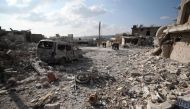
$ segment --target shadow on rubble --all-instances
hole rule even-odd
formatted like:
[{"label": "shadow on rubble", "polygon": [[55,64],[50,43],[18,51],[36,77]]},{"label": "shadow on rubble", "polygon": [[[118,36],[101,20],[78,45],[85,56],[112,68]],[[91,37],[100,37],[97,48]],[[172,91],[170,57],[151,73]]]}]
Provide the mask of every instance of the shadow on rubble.
[{"label": "shadow on rubble", "polygon": [[19,109],[29,109],[29,107],[23,103],[23,102],[20,98],[16,93],[14,89],[11,89],[8,93],[11,98],[11,100],[13,100]]},{"label": "shadow on rubble", "polygon": [[62,71],[64,71],[66,73],[74,74],[74,75],[78,73],[76,72],[86,72],[92,67],[93,63],[92,59],[86,57],[82,57],[84,58],[81,58],[77,60],[75,60],[71,62],[66,63],[64,66],[65,67],[61,66],[57,66],[59,67],[63,67],[64,68],[58,68],[57,70],[61,72]]}]

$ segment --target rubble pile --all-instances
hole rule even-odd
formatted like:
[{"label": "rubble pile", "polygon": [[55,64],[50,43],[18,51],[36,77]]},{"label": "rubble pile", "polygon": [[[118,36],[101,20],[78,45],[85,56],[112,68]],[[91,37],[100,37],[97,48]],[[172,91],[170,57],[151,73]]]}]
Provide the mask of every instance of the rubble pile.
[{"label": "rubble pile", "polygon": [[[1,80],[5,82],[5,81],[11,77],[16,77],[17,80],[21,80],[25,78],[30,75],[32,75],[28,72],[32,72],[34,71],[31,65],[30,60],[31,58],[35,56],[35,50],[34,50],[20,49],[19,50],[17,49],[13,50],[9,49],[4,49],[0,51],[0,61],[1,65],[0,66],[2,70],[4,70],[5,71],[1,73],[1,77],[4,77]],[[33,47],[35,46],[31,45],[29,46],[33,46]]]},{"label": "rubble pile", "polygon": [[[133,51],[119,51],[116,53],[108,52],[108,57],[101,57],[102,61],[104,61],[104,65],[98,67],[103,67],[109,70],[111,75],[115,75],[116,79],[116,83],[115,83],[109,87],[104,87],[104,89],[98,91],[100,98],[107,98],[104,106],[97,108],[111,108],[116,109],[121,108],[119,109],[133,108],[142,109],[146,108],[149,109],[153,108],[160,109],[171,109],[177,107],[176,103],[178,98],[182,97],[183,98],[189,96],[189,65],[180,63],[172,60],[163,58],[161,57],[157,57],[151,56],[149,50],[144,48],[144,51],[135,52],[140,49],[136,49]],[[114,59],[111,60],[109,57],[115,58],[118,60],[113,63]],[[112,72],[118,68],[119,72]],[[112,66],[112,62],[116,67]],[[97,58],[101,58],[96,56],[95,56]],[[106,64],[109,66],[104,66]],[[100,99],[98,102],[102,101]],[[188,101],[190,99],[185,99]]]},{"label": "rubble pile", "polygon": [[[23,53],[22,57],[18,58],[17,64],[8,67],[1,70],[11,75],[6,81],[7,86],[2,84],[0,88],[0,106],[5,109],[13,108],[18,109],[32,108],[35,109],[61,109],[59,108],[68,109],[126,109],[130,108],[141,109],[149,109],[153,108],[160,109],[170,109],[177,104],[183,106],[183,101],[189,101],[188,97],[190,93],[189,86],[189,78],[190,74],[189,70],[190,68],[188,64],[181,63],[168,59],[163,58],[158,56],[156,57],[150,55],[152,50],[151,48],[133,48],[123,49],[116,51],[104,48],[82,48],[85,53],[83,58],[73,62],[62,65],[53,65],[51,66],[46,63],[39,60],[32,51],[36,49],[32,48],[28,49],[33,55],[26,54],[20,51],[19,53]],[[26,76],[20,78],[19,76],[21,72]],[[15,50],[11,50],[11,52],[15,52]]]}]

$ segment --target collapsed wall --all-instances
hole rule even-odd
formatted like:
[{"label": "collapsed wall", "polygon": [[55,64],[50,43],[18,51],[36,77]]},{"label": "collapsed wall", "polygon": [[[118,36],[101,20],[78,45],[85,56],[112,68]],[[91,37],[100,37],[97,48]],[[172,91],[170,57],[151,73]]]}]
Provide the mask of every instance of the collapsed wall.
[{"label": "collapsed wall", "polygon": [[171,59],[180,61],[181,62],[187,63],[190,62],[190,54],[189,56],[190,50],[190,37],[185,37],[187,38],[182,38],[181,41],[177,42],[174,44],[173,45],[173,49],[170,56]]},{"label": "collapsed wall", "polygon": [[157,37],[159,49],[156,49],[158,50],[152,53],[155,55],[160,55],[163,57],[167,58],[171,58],[171,59],[186,63],[190,62],[190,55],[188,54],[190,51],[190,13],[190,0],[181,0],[181,5],[180,3],[179,11],[176,24],[168,26],[164,26],[159,29],[156,36]]}]

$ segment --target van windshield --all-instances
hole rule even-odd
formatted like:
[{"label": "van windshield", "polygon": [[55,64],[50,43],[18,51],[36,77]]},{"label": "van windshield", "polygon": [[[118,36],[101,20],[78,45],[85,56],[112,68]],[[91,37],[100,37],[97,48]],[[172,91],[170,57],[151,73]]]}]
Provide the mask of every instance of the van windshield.
[{"label": "van windshield", "polygon": [[38,48],[51,49],[53,48],[53,42],[45,41],[43,41],[39,43]]}]

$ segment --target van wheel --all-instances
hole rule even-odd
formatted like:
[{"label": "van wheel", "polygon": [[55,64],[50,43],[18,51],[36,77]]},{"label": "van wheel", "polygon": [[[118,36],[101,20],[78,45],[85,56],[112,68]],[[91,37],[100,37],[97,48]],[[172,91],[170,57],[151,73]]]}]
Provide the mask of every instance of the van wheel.
[{"label": "van wheel", "polygon": [[62,65],[66,63],[66,59],[64,58],[62,58],[59,63]]}]

